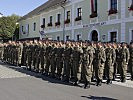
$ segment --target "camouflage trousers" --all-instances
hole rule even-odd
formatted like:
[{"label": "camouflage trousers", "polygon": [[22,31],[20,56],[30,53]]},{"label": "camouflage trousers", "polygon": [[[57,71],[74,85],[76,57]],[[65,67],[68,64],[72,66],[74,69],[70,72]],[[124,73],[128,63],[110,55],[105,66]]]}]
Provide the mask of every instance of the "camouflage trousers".
[{"label": "camouflage trousers", "polygon": [[113,79],[113,75],[114,69],[112,63],[112,61],[110,60],[108,61],[106,61],[105,64],[105,75],[107,78],[112,80]]},{"label": "camouflage trousers", "polygon": [[83,77],[82,75],[84,82],[90,81],[88,82],[92,82],[91,81],[93,70],[92,66],[89,66],[87,62],[83,62],[82,65],[82,73]]},{"label": "camouflage trousers", "polygon": [[98,80],[98,79],[102,80],[103,79],[104,67],[105,64],[103,62],[101,65],[101,60],[96,60],[95,64],[94,65],[94,71],[96,79]]},{"label": "camouflage trousers", "polygon": [[122,62],[118,62],[118,69],[121,76],[121,79],[124,79],[122,78],[126,79],[127,69],[127,65],[126,61],[120,61]]},{"label": "camouflage trousers", "polygon": [[81,68],[79,67],[81,67],[78,60],[74,59],[72,63],[72,69],[73,73],[72,71],[74,80],[76,82],[80,79],[81,73]]}]

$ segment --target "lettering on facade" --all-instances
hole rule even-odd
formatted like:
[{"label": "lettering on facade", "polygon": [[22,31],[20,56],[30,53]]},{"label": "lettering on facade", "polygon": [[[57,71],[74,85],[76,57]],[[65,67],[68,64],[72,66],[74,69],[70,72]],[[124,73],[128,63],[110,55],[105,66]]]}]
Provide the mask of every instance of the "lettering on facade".
[{"label": "lettering on facade", "polygon": [[83,25],[83,28],[85,28],[97,26],[102,26],[106,24],[106,22],[98,22],[100,23],[96,23],[87,25]]}]

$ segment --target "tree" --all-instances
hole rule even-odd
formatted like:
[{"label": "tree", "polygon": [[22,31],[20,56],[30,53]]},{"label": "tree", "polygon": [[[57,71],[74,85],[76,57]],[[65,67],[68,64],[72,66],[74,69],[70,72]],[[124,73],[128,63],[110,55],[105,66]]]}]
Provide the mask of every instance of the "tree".
[{"label": "tree", "polygon": [[3,39],[11,39],[9,38],[13,37],[14,33],[16,29],[17,27],[18,29],[16,22],[17,24],[17,20],[21,17],[19,16],[18,16],[14,14],[10,16],[5,16],[7,17],[4,16],[0,18],[0,37]]}]

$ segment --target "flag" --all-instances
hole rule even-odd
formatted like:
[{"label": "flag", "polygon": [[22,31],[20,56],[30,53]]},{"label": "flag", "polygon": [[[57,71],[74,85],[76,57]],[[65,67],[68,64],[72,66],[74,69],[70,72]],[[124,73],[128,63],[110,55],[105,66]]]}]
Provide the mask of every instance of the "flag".
[{"label": "flag", "polygon": [[91,0],[91,7],[92,13],[95,12],[97,12],[97,0]]}]

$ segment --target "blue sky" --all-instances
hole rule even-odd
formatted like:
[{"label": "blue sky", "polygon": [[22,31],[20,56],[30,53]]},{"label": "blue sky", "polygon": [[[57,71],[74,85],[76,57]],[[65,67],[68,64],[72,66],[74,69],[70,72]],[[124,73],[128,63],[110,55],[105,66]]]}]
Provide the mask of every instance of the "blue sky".
[{"label": "blue sky", "polygon": [[48,0],[0,0],[0,12],[5,16],[13,14],[16,14],[22,16],[26,14],[34,9],[47,1]]}]

